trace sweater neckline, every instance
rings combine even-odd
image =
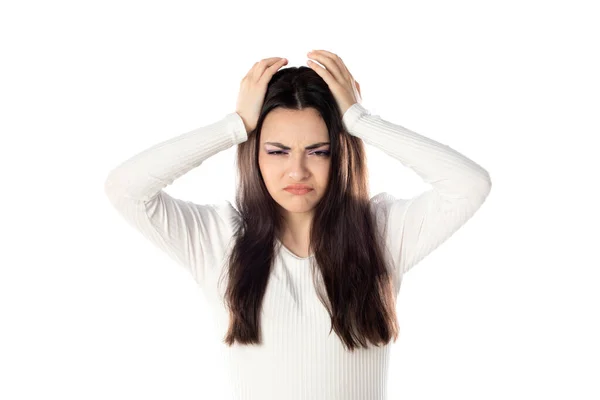
[[[286,253],[290,256],[298,260],[306,261],[309,260],[314,257],[314,253],[309,255],[308,257],[300,257],[291,251],[277,238],[276,239],[277,241],[285,253]]]

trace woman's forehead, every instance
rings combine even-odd
[[[263,122],[261,133],[261,140],[263,143],[268,142],[276,142],[288,146],[298,146],[305,147],[320,142],[328,142],[329,138],[326,124],[317,112],[311,108],[301,110],[276,109],[270,112]]]

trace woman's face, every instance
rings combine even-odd
[[[327,187],[330,169],[330,149],[328,132],[324,121],[313,107],[302,110],[293,110],[277,108],[269,112],[263,123],[260,140],[258,162],[263,179],[272,198],[288,213],[300,213],[311,214],[314,207],[323,196]],[[284,190],[287,185],[298,184],[306,185],[313,189],[305,194],[294,194]]]

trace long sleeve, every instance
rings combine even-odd
[[[227,201],[220,204],[201,205],[171,197],[163,189],[185,173],[200,165],[205,160],[215,154],[247,140],[247,134],[243,121],[235,111],[216,122],[180,135],[155,145],[130,158],[109,172],[104,185],[105,194],[121,216],[140,233],[190,272],[198,283],[203,283],[206,270],[217,258],[213,250],[222,247],[223,238],[230,234],[237,211]]]
[[[491,190],[491,180],[488,172],[473,161],[448,146],[416,133],[403,127],[384,120],[377,115],[373,115],[359,103],[355,103],[343,114],[343,122],[349,133],[378,148],[418,174],[432,188],[417,195],[410,199],[398,199],[386,192],[380,193],[370,199],[383,226],[383,230],[387,248],[390,252],[397,277],[400,277],[438,247],[470,219],[483,203]]]

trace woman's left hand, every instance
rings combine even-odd
[[[320,75],[328,85],[337,102],[343,117],[345,113],[353,104],[361,102],[360,85],[353,77],[345,65],[340,57],[333,53],[323,50],[314,50],[311,52],[307,53],[308,57],[313,59],[325,66],[325,68],[310,60],[307,65]]]

